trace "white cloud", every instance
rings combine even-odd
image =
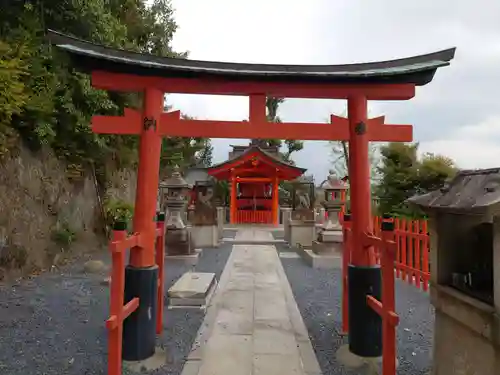
[[[421,143],[419,149],[421,153],[427,152],[445,155],[453,159],[460,168],[469,169],[498,167],[500,164],[500,149],[498,139],[500,136],[500,116],[487,119],[485,122],[475,125],[470,125],[457,129],[451,137],[447,139],[439,139]]]
[[[389,0],[370,1],[362,0],[310,0],[306,3],[286,0],[211,0],[173,0],[176,21],[180,25],[173,42],[174,49],[181,51],[189,50],[191,59],[223,61],[295,64],[329,64],[381,60],[415,55],[453,46],[458,46],[456,58],[450,67],[440,69],[432,83],[417,90],[417,97],[407,102],[371,102],[372,116],[386,115],[386,120],[395,123],[407,123],[415,125],[415,141],[421,141],[421,150],[444,154],[454,158],[462,167],[481,167],[499,164],[495,144],[500,142],[500,128],[492,119],[500,118],[500,107],[498,103],[497,82],[500,78],[500,24],[498,18],[500,7],[498,0],[479,0],[474,2],[463,0],[423,0],[416,2]],[[188,95],[170,95],[168,101],[177,108],[199,118],[240,120],[248,116],[247,98]],[[345,102],[339,101],[293,99],[286,102],[280,109],[280,116],[287,121],[323,122],[333,113],[342,113],[345,109]],[[310,170],[319,181],[327,174],[330,157],[325,143],[307,142],[304,150],[294,156],[297,164]],[[219,140],[214,140],[214,160],[219,161],[226,159],[230,143],[243,144],[244,140]],[[479,137],[479,131],[495,133],[485,137]]]

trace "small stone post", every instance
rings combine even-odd
[[[284,241],[291,245],[290,242],[290,223],[292,211],[292,208],[288,207],[283,207],[281,208],[282,212],[282,218],[284,229]]]
[[[181,255],[191,255],[194,251],[191,242],[190,234],[183,219],[186,205],[186,195],[189,190],[189,185],[180,174],[178,166],[175,166],[171,177],[159,184],[161,189],[167,189],[166,198],[165,202],[167,207],[167,214],[165,226],[166,230],[165,238],[166,256]]]
[[[217,208],[217,223],[219,239],[223,237],[223,230],[225,222],[225,207],[220,206],[218,207]]]

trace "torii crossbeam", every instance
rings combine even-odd
[[[329,140],[346,141],[350,140],[348,119],[331,114],[331,123],[270,123],[265,117],[265,96],[259,95],[250,95],[250,121],[225,121],[186,119],[182,119],[179,110],[161,114],[159,121],[154,126],[158,127],[157,133],[161,136],[174,137],[199,137],[222,138],[261,139],[288,139],[311,140]],[[141,112],[131,109],[126,109],[123,116],[94,116],[92,120],[92,130],[96,133],[106,134],[139,135],[142,131],[142,126],[150,126],[148,122],[144,122]],[[384,123],[385,116],[369,119],[365,125],[369,141],[378,142],[407,142],[412,141],[412,125],[388,125]]]

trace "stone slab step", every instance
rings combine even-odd
[[[254,239],[241,239],[227,238],[223,238],[222,242],[226,243],[230,243],[234,245],[243,244],[268,245],[283,244],[286,242],[282,239],[265,239],[261,240],[257,239],[253,240]]]
[[[217,285],[217,281],[214,273],[186,272],[179,278],[173,286],[169,289],[167,294],[169,299],[169,308],[194,307],[203,308],[208,304],[216,289]]]

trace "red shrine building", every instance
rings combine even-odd
[[[225,180],[229,182],[230,190],[230,223],[246,223],[279,224],[279,182],[285,180],[293,180],[301,176],[307,170],[290,164],[282,159],[278,146],[267,146],[264,142],[252,141],[249,146],[233,146],[227,161],[213,166],[207,169],[208,174],[219,180]]]

